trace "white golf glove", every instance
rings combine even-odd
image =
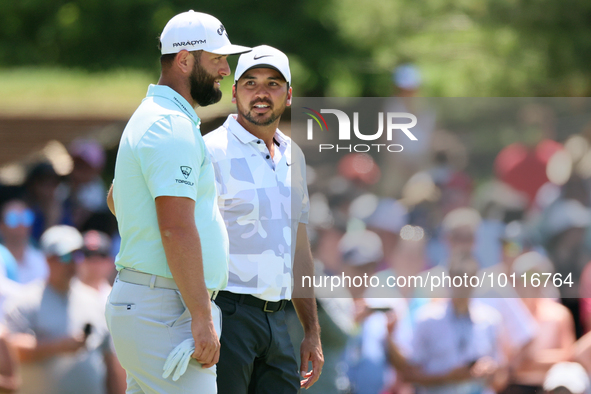
[[[177,381],[186,371],[191,357],[195,350],[195,343],[193,337],[184,341],[172,350],[168,356],[163,368],[163,372],[162,377],[165,379],[169,377],[174,370],[172,378],[173,381]]]

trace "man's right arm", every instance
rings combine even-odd
[[[11,338],[11,342],[16,350],[19,360],[24,363],[32,363],[42,361],[54,356],[61,354],[73,353],[85,346],[86,340],[83,336],[77,337],[66,337],[59,339],[41,342],[36,340],[33,335],[24,333],[16,333]]]
[[[194,215],[195,203],[192,199],[183,197],[159,196],[155,200],[156,210],[161,237],[169,268],[192,318],[191,328],[195,344],[195,351],[193,356],[204,368],[208,368],[216,364],[219,359],[220,345],[212,319],[210,298],[205,283],[200,238],[196,227]]]
[[[17,390],[20,384],[20,378],[18,373],[17,362],[13,347],[11,343],[8,339],[8,332],[4,327],[0,326],[0,392],[4,393],[13,392]]]

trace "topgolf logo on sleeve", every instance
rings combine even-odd
[[[180,168],[183,175],[186,180],[190,174],[192,170],[192,168],[187,166],[181,166]]]
[[[179,183],[185,184],[189,186],[193,186],[195,184],[194,183],[187,180],[190,175],[192,171],[192,168],[188,166],[180,166],[180,169],[182,174],[185,179],[175,179],[176,182]]]

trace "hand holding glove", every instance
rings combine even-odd
[[[192,355],[195,350],[195,343],[193,337],[182,342],[172,350],[164,364],[162,377],[165,379],[169,377],[174,370],[172,378],[173,381],[177,381],[186,371]]]

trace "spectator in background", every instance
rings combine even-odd
[[[114,277],[116,273],[114,262],[110,254],[111,250],[111,241],[107,234],[94,230],[89,230],[83,234],[83,246],[82,251],[84,254],[84,259],[77,267],[77,274],[81,282],[94,289],[99,293],[102,304],[105,305],[109,294],[110,294]]]
[[[545,377],[543,386],[545,394],[590,394],[590,380],[587,372],[580,364],[572,362],[562,362],[551,367]]]
[[[17,263],[17,276],[16,281],[20,283],[28,283],[39,279],[44,280],[48,277],[48,269],[46,260],[43,254],[31,244],[31,233],[35,217],[33,211],[21,200],[11,200],[4,204],[1,211],[0,235],[4,244],[14,257]]]
[[[499,336],[501,318],[495,310],[471,298],[472,287],[451,287],[452,298],[427,304],[419,310],[411,351],[406,358],[392,339],[388,341],[388,353],[390,362],[405,379],[417,385],[417,394],[491,393],[503,387],[506,376],[500,349]],[[473,258],[462,254],[453,254],[450,260],[449,274],[452,278],[475,275],[479,266]],[[391,320],[388,325],[388,330],[392,333],[396,320]]]
[[[23,392],[29,394],[96,394],[115,393],[120,385],[115,377],[119,375],[115,372],[116,360],[111,348],[101,302],[95,291],[75,279],[75,263],[80,260],[80,250],[83,246],[82,235],[72,227],[60,225],[49,228],[42,236],[41,245],[49,263],[49,276],[46,283],[32,283],[23,289],[22,296],[14,299],[7,308],[6,320],[8,327],[14,334],[13,341],[22,364]]]
[[[356,276],[360,277],[373,275],[377,270],[378,262],[383,259],[383,244],[378,235],[372,231],[366,230],[359,230],[357,231],[349,231],[341,238],[338,247],[343,263],[343,274],[352,278]],[[366,290],[364,286],[354,286],[348,288],[350,294],[355,300],[363,297]]]
[[[546,374],[555,363],[570,359],[575,339],[574,322],[571,314],[567,308],[549,297],[544,292],[544,286],[533,287],[532,278],[543,273],[553,273],[553,268],[551,263],[548,259],[536,252],[528,252],[517,258],[513,265],[517,280],[518,291],[524,303],[536,321],[538,326],[535,337],[523,350],[520,354],[516,355],[515,366],[510,377],[510,384],[503,394],[533,394],[541,392]],[[526,286],[524,288],[522,274],[526,275]],[[540,276],[542,282],[544,277]]]
[[[562,145],[554,140],[553,122],[554,120],[551,114],[551,109],[536,105],[530,105],[523,110],[521,114],[524,129],[522,133],[523,141],[511,144],[502,149],[495,159],[494,167],[497,178],[516,190],[527,194],[529,205],[533,202],[540,187],[549,181],[546,172],[546,167],[551,157],[557,152],[563,149]]]
[[[375,233],[380,237],[383,249],[383,258],[380,265],[377,269],[382,269],[387,267],[388,261],[392,259],[397,244],[400,238],[400,230],[406,225],[408,220],[406,208],[399,202],[391,198],[381,198],[379,201],[375,210],[366,220],[367,229]]]
[[[0,392],[5,393],[11,393],[16,391],[20,385],[20,379],[18,375],[17,360],[13,347],[8,338],[8,331],[1,322],[0,325]]]
[[[106,158],[103,147],[96,141],[89,139],[80,139],[74,141],[71,145],[69,151],[74,163],[73,169],[68,178],[68,185],[70,189],[69,197],[65,202],[64,206],[67,211],[71,215],[73,224],[78,228],[82,228],[87,220],[95,213],[106,213],[108,210],[104,196],[108,193],[100,176],[105,164]]]
[[[16,281],[18,277],[18,271],[17,264],[16,260],[12,254],[4,245],[0,244],[0,277],[4,277],[9,279],[12,281]]]
[[[502,283],[504,277],[511,281],[510,276],[513,272],[513,264],[516,258],[523,253],[524,248],[527,248],[523,226],[520,222],[515,221],[508,224],[502,237],[502,259],[498,264],[483,269],[478,273],[478,277],[486,276],[485,284],[475,291],[475,296],[481,297],[480,302],[489,305],[498,311],[502,317],[502,342],[505,355],[510,364],[516,359],[516,355],[520,354],[524,347],[534,339],[538,328],[536,321],[531,314],[512,285],[501,287],[498,283]],[[494,279],[491,287],[490,273]]]
[[[436,113],[427,106],[427,102],[418,98],[422,81],[421,73],[418,67],[411,63],[404,63],[395,68],[392,73],[393,91],[393,97],[385,102],[383,113],[411,113],[417,117],[417,124],[412,128],[412,132],[418,140],[404,146],[404,154],[382,155],[382,168],[396,168],[396,171],[390,171],[380,184],[380,190],[383,195],[394,195],[408,179],[413,174],[426,168],[429,164],[432,137],[436,122]],[[383,135],[379,143],[387,143]]]
[[[380,169],[372,157],[366,153],[348,153],[339,160],[337,167],[339,175],[351,182],[357,193],[361,193],[377,183],[381,177],[381,173]]]
[[[473,208],[464,207],[454,209],[445,216],[442,222],[442,226],[444,231],[444,236],[447,243],[450,255],[472,255],[475,240],[476,232],[480,224],[481,220],[480,214]]]
[[[13,299],[19,296],[22,290],[22,286],[18,283],[4,277],[0,275],[0,325],[4,321],[4,317],[5,305],[6,301]]]
[[[590,248],[585,243],[585,235],[591,223],[591,211],[578,200],[571,198],[559,198],[548,207],[543,215],[541,228],[545,241],[543,245],[555,267],[555,271],[561,274],[563,278],[570,278],[575,284],[571,286],[563,286],[559,288],[561,301],[572,313],[575,319],[575,328],[577,336],[583,335],[586,322],[589,316],[580,314],[581,310],[585,311],[589,307],[585,305],[588,291],[579,280],[583,278],[583,272],[586,264],[591,258]],[[580,296],[585,297],[579,300]]]
[[[61,180],[50,163],[43,162],[35,164],[28,174],[24,184],[25,195],[24,198],[29,207],[33,210],[35,217],[32,229],[32,237],[38,243],[42,234],[47,228],[57,224],[72,224],[70,218],[66,216],[62,206],[63,202],[66,197],[65,193],[60,193],[59,187]]]
[[[385,372],[388,367],[383,346],[383,341],[386,335],[385,326],[385,317],[373,313],[377,311],[369,305],[363,297],[368,289],[363,286],[354,286],[348,287],[352,298],[352,307],[353,319],[357,326],[357,334],[349,339],[345,352],[344,359],[348,366],[348,377],[353,394],[377,394],[381,392],[385,382]],[[374,275],[378,262],[383,258],[382,243],[378,235],[368,230],[348,232],[341,240],[339,244],[339,251],[342,257],[344,275],[352,278]],[[376,329],[375,320],[376,316],[380,322]]]
[[[346,232],[349,215],[350,205],[357,195],[357,191],[350,182],[339,176],[335,176],[328,180],[327,184],[328,188],[328,192],[326,196],[321,193],[316,193],[310,196],[310,223],[318,232],[318,240],[314,256],[322,262],[325,272],[330,275],[336,274],[340,274],[342,270],[342,263],[340,254],[335,252],[341,239]]]
[[[559,199],[549,206],[544,213],[541,226],[542,235],[545,239],[544,246],[555,267],[557,273],[561,273],[564,279],[570,274],[573,280],[580,278],[584,267],[591,257],[588,248],[584,245],[585,231],[591,223],[591,211],[577,200],[571,199]],[[564,297],[578,297],[578,292],[576,287],[562,287],[561,291]]]
[[[432,269],[435,272],[444,270],[447,265],[448,257],[455,254],[466,255],[472,255],[476,238],[476,234],[481,222],[481,217],[476,209],[465,207],[454,209],[445,215],[441,223],[439,237],[430,239],[427,248],[430,257],[437,266]]]

